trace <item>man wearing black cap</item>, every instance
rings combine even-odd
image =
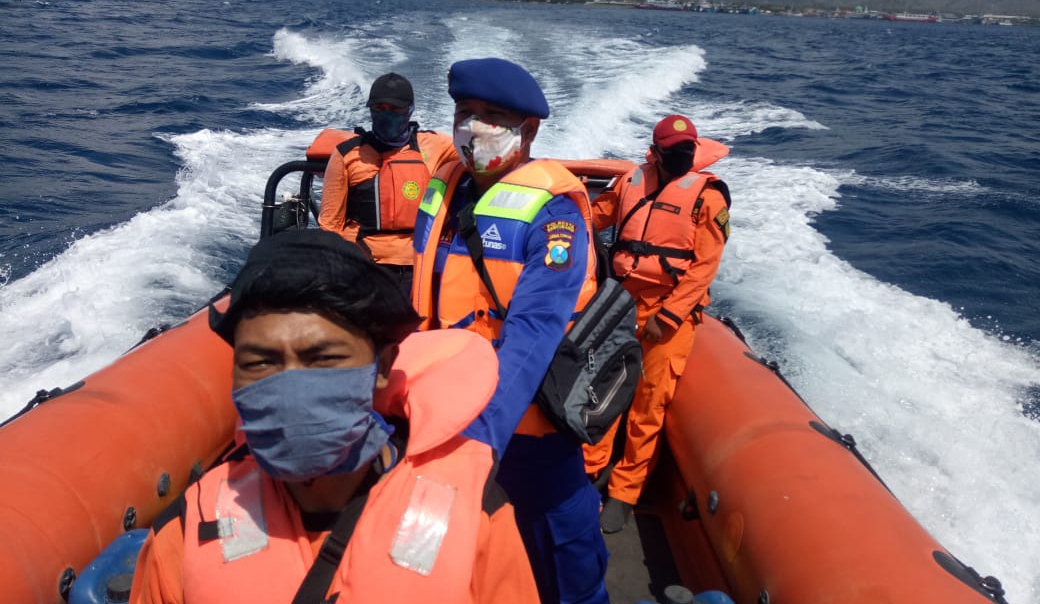
[[[456,158],[451,138],[445,134],[419,129],[418,123],[410,121],[414,108],[414,94],[410,82],[398,73],[387,73],[377,78],[371,87],[367,103],[373,120],[371,132],[359,127],[331,155],[325,171],[318,224],[321,228],[338,233],[349,241],[357,242],[374,260],[398,276],[405,292],[410,290],[412,263],[412,233],[418,204],[429,178],[444,163]]]
[[[448,602],[536,602],[538,596],[510,505],[493,488],[494,456],[489,446],[459,434],[484,408],[495,387],[497,362],[493,349],[481,337],[461,331],[413,334],[419,319],[392,276],[369,260],[357,246],[331,233],[312,229],[280,233],[257,244],[233,285],[227,310],[210,309],[211,328],[234,348],[232,400],[240,419],[236,449],[158,517],[139,557],[131,598],[135,604],[198,602],[413,602],[435,594]]]
[[[582,309],[595,292],[595,265],[588,194],[581,182],[557,161],[531,160],[530,150],[542,119],[550,115],[544,93],[529,72],[511,61],[490,58],[460,61],[450,66],[448,91],[455,101],[454,141],[460,160],[444,166],[430,182],[416,219],[415,248],[417,257],[412,302],[424,318],[422,329],[459,328],[482,334],[497,347],[500,382],[488,407],[462,434],[490,445],[503,455],[498,480],[511,498],[543,602],[608,603],[604,581],[607,553],[598,522],[600,496],[585,476],[581,446],[556,430],[533,400],[573,316]]]

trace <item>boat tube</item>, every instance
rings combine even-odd
[[[212,464],[232,439],[236,416],[231,401],[231,347],[209,330],[206,313],[200,311],[181,325],[162,332],[139,345],[107,367],[2,425],[0,434],[0,522],[0,601],[14,603],[65,602],[77,575],[117,536],[138,527],[145,527],[196,477]]]
[[[777,366],[752,352],[732,322],[705,315],[664,424],[671,460],[653,478],[667,484],[655,511],[666,527],[676,566],[685,583],[703,589],[724,589],[736,602],[853,603],[906,603],[1003,602],[1003,592],[996,578],[982,577],[943,548],[901,505],[858,451],[853,438],[828,427],[784,380]]]

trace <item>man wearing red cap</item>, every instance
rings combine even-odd
[[[709,288],[717,272],[729,231],[729,192],[725,184],[711,173],[699,171],[727,154],[729,149],[720,143],[699,136],[692,122],[682,115],[668,115],[656,125],[646,162],[618,181],[616,187],[598,196],[593,209],[597,228],[615,227],[616,240],[611,250],[614,273],[637,302],[638,334],[643,344],[643,373],[627,420],[624,455],[610,473],[607,499],[599,522],[604,533],[622,531],[631,510],[639,498],[649,469],[656,459],[665,414],[694,341],[695,325],[701,321],[703,308],[710,303]],[[616,426],[598,445],[586,447],[586,472],[595,476],[608,464]]]
[[[609,602],[604,583],[607,555],[598,520],[600,497],[585,475],[581,446],[557,431],[533,400],[575,313],[583,309],[596,290],[590,204],[585,186],[559,162],[529,157],[541,120],[549,116],[549,106],[536,80],[519,65],[499,58],[462,60],[450,66],[449,93],[455,101],[454,142],[461,161],[444,166],[431,180],[416,218],[413,303],[424,320],[421,329],[463,328],[481,334],[495,345],[499,362],[499,384],[488,406],[462,434],[491,446],[502,455],[498,479],[512,501],[542,602],[596,604]]]
[[[373,260],[396,275],[406,293],[410,290],[412,266],[412,234],[419,201],[430,177],[445,162],[457,158],[449,135],[420,129],[416,122],[410,120],[414,107],[414,91],[408,79],[396,73],[387,73],[377,78],[371,87],[367,104],[371,112],[372,129],[355,128],[354,134],[338,145],[330,157],[325,171],[318,224],[323,229],[337,233],[362,247]]]

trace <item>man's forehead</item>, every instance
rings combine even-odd
[[[468,98],[456,101],[455,106],[456,111],[467,111],[473,113],[481,113],[497,115],[510,118],[520,121],[526,118],[524,114],[508,108],[476,98]]]

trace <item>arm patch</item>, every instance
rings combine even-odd
[[[714,221],[722,232],[724,240],[728,241],[730,234],[730,220],[729,213],[727,208],[723,208],[714,216]]]

